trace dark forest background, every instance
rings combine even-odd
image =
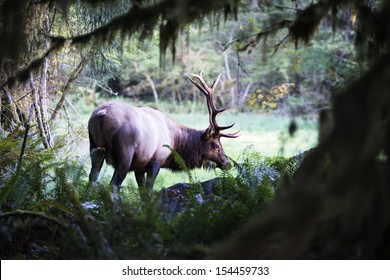
[[[388,46],[390,38],[390,1],[368,0],[266,0],[188,1],[160,0],[72,1],[0,0],[0,255],[2,259],[171,259],[220,258],[245,259],[389,259],[390,245],[390,167],[388,159],[390,151],[390,62]],[[207,82],[223,72],[216,100],[219,107],[230,105],[230,114],[271,115],[290,118],[287,134],[292,138],[299,128],[298,118],[318,121],[318,141],[311,149],[292,156],[264,156],[249,149],[242,150],[231,171],[215,173],[213,194],[204,193],[205,183],[184,168],[190,187],[185,197],[167,197],[164,189],[156,190],[153,200],[147,204],[141,202],[135,193],[125,193],[120,200],[113,199],[106,179],[95,188],[88,183],[84,160],[75,151],[87,134],[85,123],[94,107],[109,99],[117,99],[134,104],[152,106],[166,113],[196,114],[206,112],[201,96],[186,78],[188,73],[197,73],[204,68]],[[261,138],[261,131],[254,128],[254,134]]]

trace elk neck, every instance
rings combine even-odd
[[[202,146],[204,145],[204,141],[202,140],[202,136],[204,133],[204,131],[190,128],[179,125],[176,129],[172,148],[179,154],[184,161],[187,167],[191,169],[202,166],[204,160],[202,157]],[[166,167],[173,170],[181,170],[174,158],[172,154],[167,160],[165,166]]]

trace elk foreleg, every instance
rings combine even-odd
[[[145,186],[146,182],[145,177],[145,173],[147,172],[141,171],[135,171],[135,176],[138,187],[140,187]]]
[[[147,172],[146,182],[146,186],[149,190],[150,193],[153,189],[154,183],[157,176],[160,170],[160,166],[156,163],[153,163],[150,168]]]
[[[147,201],[147,199],[149,196],[148,191],[146,186],[146,182],[145,175],[146,172],[142,171],[135,171],[135,176],[137,183],[139,191],[140,196],[142,201]]]
[[[145,177],[143,172],[141,178],[141,173],[136,173],[136,178],[139,188],[140,195],[142,200],[146,201],[150,198],[154,183],[160,169],[160,165],[154,162],[152,162],[147,170],[146,175],[147,173],[146,180],[145,182]]]

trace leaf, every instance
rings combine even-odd
[[[352,10],[351,16],[351,20],[352,28],[355,24],[356,20],[358,11],[357,11],[356,7],[353,7]]]
[[[270,102],[269,105],[270,108],[275,109],[277,107],[277,103],[275,102]]]
[[[36,203],[36,205],[41,206],[48,206],[56,208],[70,215],[74,215],[74,212],[69,208],[62,204],[58,202],[52,201],[40,201]]]

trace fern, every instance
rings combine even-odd
[[[190,184],[194,184],[195,182],[195,180],[191,171],[192,170],[188,168],[184,160],[180,155],[179,153],[178,153],[168,145],[163,145],[163,147],[165,147],[169,149],[172,153],[172,155],[176,164],[178,165],[180,170],[186,173],[189,179]]]
[[[184,201],[176,201],[181,208],[180,213],[173,211],[167,215],[167,209],[161,203],[161,193],[154,193],[147,205],[136,199],[121,198],[113,201],[109,184],[98,184],[94,187],[90,184],[82,162],[65,157],[59,160],[52,151],[45,150],[30,139],[19,172],[15,171],[16,167],[11,158],[17,159],[20,142],[12,140],[1,142],[0,149],[6,152],[1,165],[3,185],[0,189],[1,210],[0,215],[0,249],[5,252],[1,257],[8,258],[40,258],[55,259],[59,258],[78,259],[82,258],[95,259],[170,258],[186,258],[196,255],[201,258],[206,257],[208,246],[238,231],[242,225],[252,217],[264,212],[275,196],[281,178],[292,176],[303,155],[287,159],[280,157],[266,158],[247,149],[234,164],[231,170],[219,173],[220,177],[208,182],[198,182],[179,155],[172,150],[176,162],[188,176],[189,184],[182,184],[186,191]]]
[[[15,248],[8,245],[14,243],[17,238],[22,240],[16,240],[24,246],[18,253],[21,258],[29,257],[33,248],[36,252],[34,258],[48,257],[45,248],[51,248],[49,258],[68,258],[76,253],[81,257],[87,257],[88,253],[91,249],[85,241],[82,233],[76,228],[56,218],[50,217],[43,213],[19,210],[11,213],[0,215],[0,231],[3,249],[7,248],[9,250],[1,250],[1,259],[15,258]],[[22,244],[30,241],[34,239],[35,248],[31,247],[31,244]],[[72,246],[66,247],[59,246],[61,241],[65,244],[72,244]],[[23,240],[18,233],[23,233]]]

